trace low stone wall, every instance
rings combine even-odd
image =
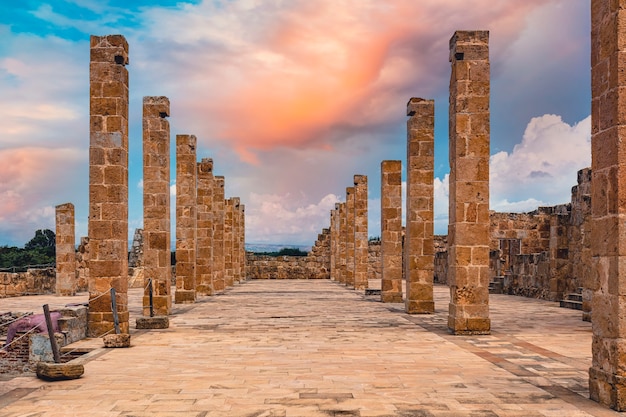
[[[13,297],[26,295],[43,294],[54,294],[56,290],[55,288],[56,282],[56,273],[54,267],[42,269],[29,269],[25,272],[12,273],[6,272],[0,272],[0,298]]]
[[[382,280],[382,265],[381,240],[376,240],[368,242],[368,280]]]
[[[512,274],[504,276],[503,293],[511,295],[515,295],[551,300],[550,289],[551,274],[550,255],[548,251],[539,252],[539,253],[516,255],[512,267]]]
[[[256,255],[252,253],[246,253],[247,264],[246,269],[246,275],[247,279],[329,279],[330,275],[329,266],[311,259],[309,256],[278,256]]]

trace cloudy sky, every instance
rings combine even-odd
[[[23,0],[0,2],[0,187],[0,245],[24,245],[38,228],[54,228],[54,206],[71,201],[76,206],[77,237],[87,235],[88,187],[89,35],[124,34],[130,45],[130,93],[129,234],[142,225],[142,159],[141,106],[143,96],[164,95],[170,97],[172,145],[176,134],[195,134],[199,140],[198,158],[213,157],[216,174],[226,176],[226,197],[239,196],[246,207],[247,242],[310,245],[329,222],[329,213],[337,201],[345,201],[345,188],[353,183],[353,174],[366,174],[369,180],[370,237],[380,234],[380,161],[387,159],[406,160],[406,102],[412,97],[433,98],[436,104],[436,233],[446,233],[447,217],[449,39],[455,30],[490,30],[491,82],[491,207],[499,211],[530,211],[538,206],[568,202],[577,170],[590,165],[589,0],[204,0],[188,1],[166,0]]]

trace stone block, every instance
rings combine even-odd
[[[48,381],[68,380],[80,378],[84,373],[84,365],[71,361],[66,363],[56,363],[38,362],[36,366],[36,374],[38,378]]]
[[[153,317],[140,317],[136,319],[136,329],[165,329],[169,328],[169,318],[166,316],[155,316]]]
[[[131,336],[127,333],[122,333],[120,334],[108,334],[103,337],[104,347],[107,348],[125,348],[130,347]]]

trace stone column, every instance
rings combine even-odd
[[[88,230],[91,250],[89,264],[90,273],[89,294],[88,331],[89,337],[99,337],[115,328],[111,304],[110,289],[115,288],[118,317],[121,333],[128,333],[129,327],[128,298],[128,141],[128,72],[125,66],[128,62],[128,44],[122,35],[91,36],[90,89],[89,207]]]
[[[55,250],[56,254],[56,294],[59,296],[74,296],[77,290],[77,275],[76,260],[75,237],[75,209],[73,203],[67,203],[56,206],[56,246]]]
[[[347,275],[347,213],[346,202],[340,203],[339,212],[339,221],[338,252],[338,273],[337,278],[338,282],[345,284]]]
[[[401,160],[386,160],[381,162],[381,302],[398,303],[403,302],[402,283],[402,221]]]
[[[212,210],[213,198],[213,186],[214,182],[213,173],[213,160],[209,158],[203,158],[197,165],[197,235],[196,266],[196,293],[203,295],[213,295],[212,254],[212,245],[213,231],[212,224],[213,214]]]
[[[369,262],[368,257],[368,197],[367,176],[363,175],[354,175],[354,243],[355,247],[354,252],[355,259],[354,272],[354,286],[356,290],[363,290],[368,288],[368,266]]]
[[[233,278],[234,282],[239,283],[241,282],[240,255],[240,221],[241,223],[240,214],[240,197],[233,197],[233,249],[232,254],[233,274]]]
[[[158,316],[168,315],[171,311],[171,285],[170,212],[170,127],[167,118],[170,113],[170,105],[168,97],[143,97],[143,104],[143,243],[144,289],[143,306],[143,316],[150,316],[149,292],[147,286],[147,280],[152,278],[154,314]]]
[[[407,105],[407,114],[409,118],[407,122],[407,186],[406,207],[405,264],[406,288],[405,311],[410,314],[429,314],[434,312],[433,284],[434,270],[434,153],[434,101],[417,98],[411,98]]]
[[[485,31],[457,31],[450,40],[450,57],[452,68],[450,84],[449,129],[450,174],[449,179],[449,235],[448,268],[451,297],[449,308],[448,327],[453,334],[490,334],[489,303],[489,246],[490,242],[489,217],[489,176],[490,120],[489,99],[490,91],[489,32]]]
[[[345,284],[349,287],[354,287],[355,263],[355,242],[354,238],[355,234],[355,191],[354,187],[346,187],[346,233],[345,237],[346,241],[346,267]]]
[[[231,198],[225,200],[224,213],[224,273],[225,285],[231,288],[234,284],[233,251],[234,241],[233,234],[234,212],[234,200]]]
[[[240,255],[241,281],[246,281],[247,279],[246,261],[245,238],[245,205],[240,203],[240,236],[239,234],[240,242]]]
[[[176,284],[175,303],[194,303],[196,299],[196,261],[197,217],[197,179],[196,152],[197,138],[193,135],[176,135]]]
[[[213,206],[213,255],[212,259],[214,292],[220,292],[225,290],[225,269],[224,246],[224,228],[225,214],[224,183],[225,181],[223,176],[216,176],[214,181]]]
[[[626,62],[623,58],[626,41],[626,9],[623,1],[592,0],[591,4],[592,132],[592,205],[591,232],[592,279],[592,365],[589,372],[590,398],[618,411],[626,411],[626,298],[626,239],[626,167],[624,163],[626,152],[626,108],[624,104],[626,100]]]
[[[338,230],[338,208],[339,204],[336,202],[335,209],[330,211],[330,237],[331,241],[330,262],[330,279],[333,281],[337,281],[337,271],[338,247],[337,240],[339,235]]]

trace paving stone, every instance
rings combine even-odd
[[[578,416],[616,416],[620,415],[588,399],[588,371],[591,361],[591,323],[581,321],[578,312],[559,308],[556,303],[504,295],[490,295],[491,336],[452,336],[447,329],[448,287],[434,285],[435,313],[421,316],[405,314],[403,304],[371,302],[360,292],[347,289],[344,285],[326,280],[250,280],[216,297],[200,297],[195,304],[174,304],[168,331],[131,330],[133,345],[130,349],[103,349],[99,338],[96,343],[81,342],[102,351],[83,362],[85,374],[78,380],[47,383],[30,376],[0,381],[0,393],[14,392],[0,398],[0,416],[43,415],[137,416],[356,416],[497,416],[501,417]],[[57,304],[56,296],[36,296],[0,300],[0,310],[39,308],[43,303]],[[132,320],[142,316],[142,289],[129,289],[129,309]],[[62,300],[83,301],[89,296],[84,293]]]

